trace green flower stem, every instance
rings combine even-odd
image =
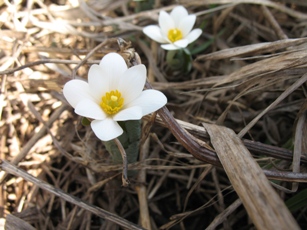
[[[175,50],[169,50],[167,53],[166,57],[166,61],[168,65],[172,70],[179,71],[186,73],[187,73],[191,70],[192,66],[192,57],[190,52],[187,47],[183,49]]]
[[[127,187],[129,184],[130,183],[128,179],[128,172],[127,174],[128,166],[127,155],[124,148],[123,147],[120,141],[116,138],[115,137],[114,141],[118,148],[122,156],[123,164],[122,181],[122,185],[125,187]]]

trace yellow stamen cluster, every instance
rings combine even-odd
[[[123,107],[124,99],[121,95],[121,93],[117,90],[113,91],[113,90],[111,91],[106,93],[102,98],[100,105],[101,107],[107,114],[111,115],[116,113]]]
[[[178,29],[174,28],[176,29],[172,29],[168,31],[168,39],[173,43],[183,38],[182,32]]]

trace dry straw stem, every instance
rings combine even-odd
[[[129,184],[130,183],[128,179],[128,171],[127,173],[128,167],[127,155],[125,151],[125,150],[122,145],[120,141],[116,138],[115,137],[114,141],[116,144],[121,154],[123,163],[122,180],[122,186],[127,187]]]
[[[140,222],[143,227],[148,230],[151,230],[151,224],[149,211],[148,204],[148,199],[147,186],[145,186],[146,182],[146,176],[147,172],[144,168],[139,170],[138,179],[139,184],[135,187],[135,189],[138,195],[139,204],[140,212]],[[143,161],[148,157],[149,153],[150,142],[150,138],[147,138],[141,146],[140,149],[140,161]]]
[[[282,200],[273,189],[262,170],[255,161],[238,136],[231,130],[227,128],[214,125],[203,124],[210,135],[212,144],[233,187],[242,201],[242,202],[254,224],[259,229],[269,230],[273,229],[290,230],[299,229],[299,227]]]
[[[265,114],[288,96],[295,90],[307,81],[307,74],[305,74],[300,78],[292,85],[286,90],[272,103],[264,110],[259,114],[248,124],[242,129],[238,135],[239,137],[243,137],[251,128],[251,127],[255,125],[258,120]]]
[[[296,39],[286,39],[272,42],[268,42],[260,43],[249,45],[232,48],[226,49],[211,53],[203,55],[198,56],[196,60],[217,60],[231,58],[236,57],[240,57],[252,54],[254,58],[256,54],[262,53],[266,53],[273,52],[292,46],[296,46],[305,43],[307,40],[307,38],[298,38]]]
[[[187,0],[179,0],[178,2],[181,4],[190,4],[195,6],[196,5],[202,5],[207,4],[205,5],[214,4],[252,4],[265,6],[270,7],[276,9],[281,12],[285,13],[293,17],[300,19],[305,19],[307,18],[306,14],[301,13],[296,11],[281,4],[273,2],[274,1],[264,0],[203,0],[199,1],[197,0],[193,1]]]
[[[237,199],[237,200],[227,207],[225,210],[215,217],[215,218],[206,229],[207,230],[215,230],[218,226],[220,224],[226,219],[227,219],[228,215],[230,214],[239,207],[242,203],[243,202],[239,199]]]
[[[69,108],[65,105],[64,105],[59,108],[52,114],[50,118],[46,123],[46,125],[42,126],[42,128],[34,135],[32,137],[25,145],[19,154],[12,159],[11,162],[12,164],[16,165],[25,158],[31,149],[38,141],[40,139],[48,132],[48,127],[50,127],[54,122],[54,121],[58,119],[61,114],[62,113]],[[3,170],[0,174],[0,183],[2,183],[7,175]]]
[[[76,197],[68,194],[62,190],[55,187],[43,181],[38,178],[33,176],[21,169],[8,162],[9,161],[2,160],[0,163],[0,168],[8,173],[15,175],[17,177],[21,177],[28,181],[45,190],[55,195],[60,197],[60,198],[86,210],[100,217],[113,222],[125,228],[139,230],[143,228],[135,224],[130,222],[119,216],[83,201]]]
[[[237,82],[242,83],[244,79],[247,81],[256,80],[262,77],[267,77],[266,80],[275,80],[273,81],[284,80],[280,78],[272,79],[268,78],[270,76],[274,76],[273,74],[286,77],[290,78],[290,74],[298,74],[306,70],[307,57],[305,48],[300,50],[296,50],[288,51],[283,52],[276,56],[271,57],[245,66],[227,76],[220,81],[214,86],[219,86]],[[264,52],[269,48],[270,44],[258,44],[245,47],[235,48],[217,52],[207,56],[206,55],[202,56],[203,60],[209,59],[213,59],[218,60],[227,57],[227,58],[234,57],[252,52]],[[282,42],[276,42],[271,49],[278,50],[281,44],[285,46],[288,42],[285,42],[285,44],[281,41]],[[295,42],[304,42],[304,40],[296,40]],[[246,93],[245,91],[240,94],[240,96]]]

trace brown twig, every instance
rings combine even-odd
[[[252,154],[257,155],[265,155],[267,156],[285,160],[290,161],[292,161],[293,157],[293,152],[287,149],[258,142],[246,139],[242,139],[246,147],[250,150]],[[209,137],[207,132],[201,127],[178,119],[174,119],[182,128],[186,130],[190,133],[199,138],[203,138],[209,141]],[[164,127],[168,127],[167,126],[164,122],[161,117],[157,116],[155,120],[158,124]],[[305,154],[301,154],[300,159],[301,163],[307,163],[307,158],[303,155]],[[149,116],[148,116],[143,119],[150,119]]]
[[[201,145],[201,141],[195,141],[198,139],[192,137],[187,131],[183,129],[171,114],[165,106],[159,110],[158,113],[166,125],[176,138],[182,145],[184,147],[196,158],[204,162],[206,162],[216,166],[221,167],[221,164],[215,152]],[[269,178],[280,180],[288,181],[307,182],[307,174],[302,173],[282,172],[265,170],[264,172],[267,176]],[[152,88],[149,82],[146,82],[146,88]],[[293,179],[296,178],[297,180]]]

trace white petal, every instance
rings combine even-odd
[[[180,20],[188,16],[188,13],[186,9],[182,6],[178,6],[174,8],[170,14],[170,15],[173,19],[174,23],[175,22],[177,28],[179,21],[180,23]]]
[[[173,44],[178,47],[183,48],[187,47],[187,46],[189,43],[187,39],[182,39],[177,41]]]
[[[202,34],[202,30],[200,29],[195,29],[193,30],[184,38],[188,40],[189,44],[193,42]]]
[[[137,120],[138,120],[142,118],[142,108],[139,106],[133,106],[122,110],[112,117],[116,121]]]
[[[172,17],[167,13],[165,11],[161,11],[159,15],[159,25],[161,29],[162,35],[162,36],[167,37],[168,33],[169,30],[175,28],[175,24]]]
[[[192,29],[194,25],[196,20],[196,16],[194,15],[190,15],[188,16],[184,18],[183,17],[181,21],[180,19],[180,22],[178,26],[178,27],[181,31],[183,36],[184,37],[189,34]]]
[[[144,90],[140,96],[141,97],[139,97],[128,105],[129,107],[132,106],[140,106],[142,109],[142,115],[144,116],[157,110],[164,106],[167,102],[167,99],[164,94],[159,91],[150,89],[151,90]]]
[[[93,98],[91,95],[90,87],[89,87],[88,83],[82,80],[71,80],[64,85],[63,92],[64,96],[71,106],[75,108],[77,104],[81,101],[85,99],[88,99],[93,100]]]
[[[98,138],[103,141],[108,141],[113,139],[121,135],[123,132],[122,128],[121,128],[117,122],[110,118],[107,118],[103,120],[95,120],[91,122],[91,126],[93,130],[93,131]]]
[[[88,118],[102,120],[106,118],[107,116],[100,106],[101,105],[99,105],[93,101],[88,99],[85,99],[78,103],[75,109],[75,113],[77,113],[77,114]]]
[[[164,43],[168,41],[162,36],[160,27],[159,27],[155,25],[150,25],[145,27],[144,26],[143,31],[144,33],[153,40],[160,43]]]
[[[130,68],[125,72],[121,78],[119,83],[118,84],[118,89],[124,99],[124,105],[127,104],[136,98],[140,95],[144,87],[146,79],[146,68],[145,66],[141,64],[142,65],[137,65]]]
[[[92,95],[94,96],[98,104],[101,99],[101,98],[105,93],[109,91],[109,78],[105,75],[107,75],[106,71],[102,69],[100,65],[97,65],[95,64],[90,67],[88,75],[88,80]]]
[[[160,46],[162,47],[162,48],[166,50],[177,50],[181,48],[179,47],[178,47],[173,44],[164,44]]]
[[[105,77],[107,77],[109,82],[109,90],[116,90],[119,79],[126,70],[128,69],[125,61],[123,58],[123,57],[116,53],[110,53],[106,55],[105,55],[99,64],[105,74],[104,78]]]

